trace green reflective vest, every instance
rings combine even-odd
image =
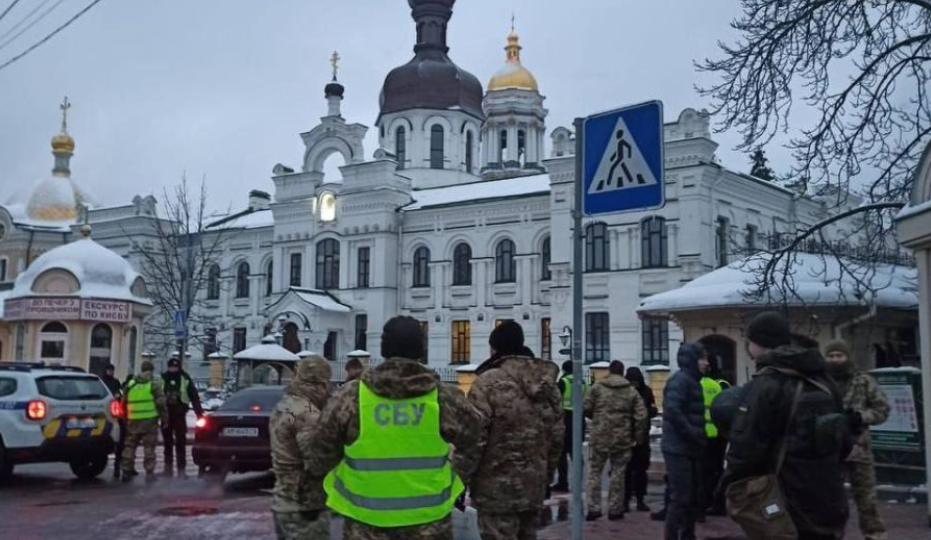
[[[703,377],[700,382],[703,390],[704,398],[706,425],[706,432],[707,438],[718,438],[718,430],[711,418],[711,406],[715,398],[723,391],[721,383],[708,377]]]
[[[171,403],[173,399],[176,399],[186,406],[190,406],[190,399],[188,391],[188,386],[191,382],[188,376],[182,374],[177,380],[179,388],[173,388],[173,384],[169,384],[169,381],[163,377],[162,382],[166,395],[166,399]]]
[[[437,388],[423,396],[394,400],[379,396],[361,382],[359,388],[359,412],[360,432],[357,440],[345,448],[343,461],[325,478],[324,485],[328,497],[327,504],[333,511],[370,526],[388,528],[422,525],[443,519],[451,513],[455,501],[464,490],[463,483],[453,469],[449,459],[450,447],[440,433],[440,411]]]
[[[129,383],[127,394],[127,420],[146,420],[158,418],[158,413],[152,389],[152,382],[138,383],[134,380]]]
[[[561,380],[565,382],[562,397],[562,408],[566,411],[573,411],[572,397],[574,376],[571,373],[563,376]],[[589,386],[585,380],[583,379],[582,383],[583,397],[588,393]]]

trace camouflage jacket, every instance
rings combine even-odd
[[[642,398],[633,386],[621,375],[611,374],[594,385],[585,397],[584,404],[585,415],[593,420],[590,430],[590,443],[593,448],[612,452],[628,450],[634,446],[648,443],[645,436],[648,432],[648,412]]]
[[[555,471],[562,448],[565,429],[556,378],[557,371],[554,364],[522,356],[506,356],[491,359],[478,369],[479,374],[469,393],[469,400],[483,416],[480,445],[482,457],[478,470],[469,480],[472,502],[480,512],[503,514],[538,510],[545,499],[547,487]]]
[[[452,461],[455,471],[464,479],[471,477],[478,459],[478,436],[480,421],[479,415],[456,386],[440,382],[436,373],[419,362],[400,358],[393,358],[376,367],[365,371],[360,380],[350,382],[341,387],[330,400],[315,431],[310,452],[305,460],[311,476],[321,479],[337,466],[344,456],[344,448],[357,440],[360,432],[359,411],[359,386],[364,382],[375,394],[391,399],[402,399],[427,394],[437,387],[440,410],[440,434],[452,447]]]
[[[290,386],[271,417],[269,426],[273,467],[276,480],[273,509],[278,512],[305,512],[325,509],[326,497],[320,479],[312,479],[306,472],[304,461],[309,454],[315,426],[319,422],[321,411],[327,400],[325,388],[302,384],[296,380]]]
[[[873,426],[881,424],[889,417],[890,407],[886,397],[875,380],[869,374],[856,370],[851,370],[849,377],[843,378],[838,380],[839,385],[844,389],[843,401],[845,410],[851,410],[860,414],[866,426]],[[872,464],[873,460],[869,429],[865,428],[863,433],[858,436],[854,447],[846,461]]]

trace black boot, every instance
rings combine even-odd
[[[602,516],[602,512],[598,511],[589,511],[585,517],[586,521],[594,521],[601,518]]]
[[[649,506],[645,503],[644,498],[642,498],[642,497],[638,499],[637,506],[637,510],[643,512],[650,512],[651,510]]]
[[[666,510],[664,507],[664,509],[651,513],[650,518],[655,521],[665,521],[666,517]]]

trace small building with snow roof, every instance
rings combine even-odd
[[[133,372],[139,361],[143,339],[143,321],[152,309],[144,280],[123,257],[91,240],[89,227],[84,227],[82,239],[45,252],[17,277],[13,288],[0,294],[0,341],[6,349],[1,357],[79,367],[101,376],[109,363],[115,365],[117,376],[122,377]]]
[[[834,338],[842,338],[851,343],[855,361],[865,369],[918,361],[915,334],[918,322],[917,270],[913,266],[890,264],[863,265],[827,254],[795,253],[773,261],[778,282],[767,288],[759,287],[766,266],[774,260],[771,254],[753,255],[706,274],[676,289],[648,297],[639,304],[638,313],[644,317],[666,317],[682,328],[684,341],[701,342],[718,361],[723,376],[733,384],[741,384],[749,380],[754,370],[745,346],[745,325],[752,316],[764,310],[779,310],[788,314],[794,333],[816,340],[823,345]]]

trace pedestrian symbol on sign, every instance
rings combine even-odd
[[[588,194],[597,194],[606,192],[650,185],[655,185],[657,181],[647,164],[635,140],[631,137],[623,117],[619,117],[615,131],[614,151],[605,153],[595,173],[595,181],[591,183]]]

